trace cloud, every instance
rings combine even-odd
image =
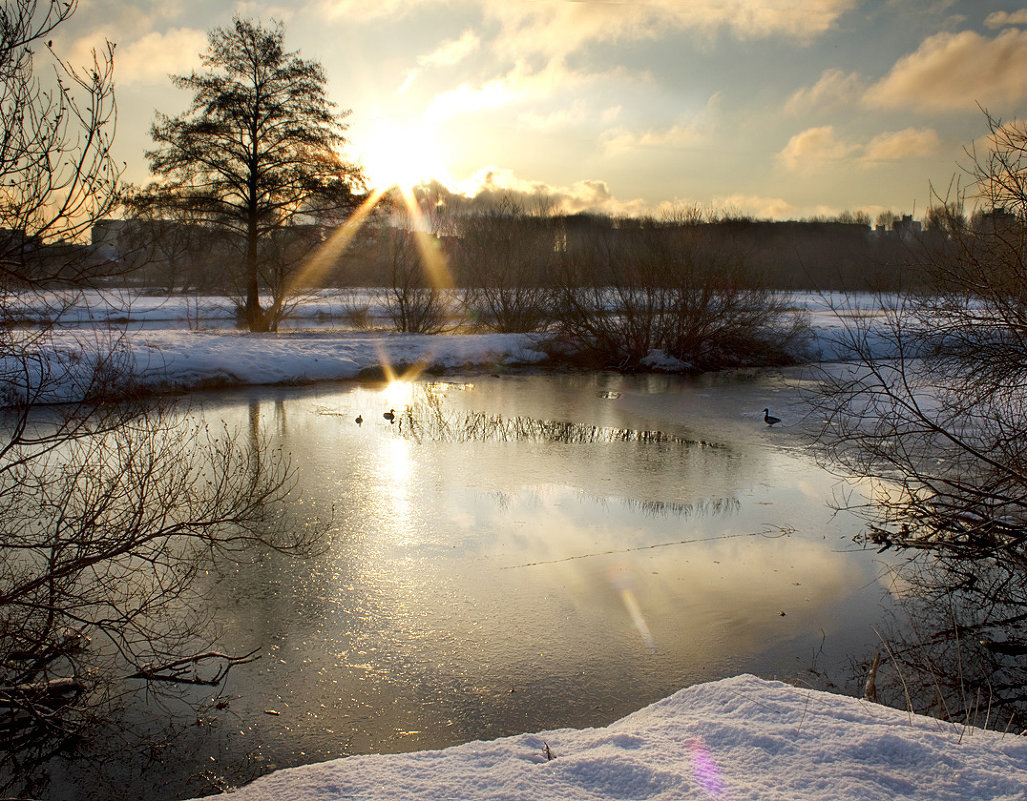
[[[932,129],[918,129],[910,127],[900,131],[883,133],[870,140],[865,147],[862,157],[864,161],[877,161],[898,160],[931,155],[938,151],[940,144],[938,134]]]
[[[315,0],[309,4],[307,13],[325,20],[335,20],[340,19],[354,23],[387,18],[398,18],[415,10],[418,6],[443,4],[442,0],[376,0],[372,3],[365,0]]]
[[[453,0],[380,0],[370,3],[365,0],[312,0],[309,11],[327,19],[343,19],[353,22],[399,17],[426,6],[451,7],[455,5],[478,8],[489,17],[502,21],[510,31],[521,31],[528,40],[534,34],[538,44],[552,52],[568,52],[586,41],[645,38],[661,35],[668,30],[694,30],[709,34],[725,30],[741,40],[782,36],[798,39],[809,39],[834,28],[839,17],[857,5],[857,0],[688,0],[649,0],[645,2],[610,2],[603,0],[506,0],[502,3],[483,0],[460,2]]]
[[[206,50],[208,39],[204,31],[188,28],[176,28],[163,33],[151,32],[131,41],[119,38],[114,56],[117,82],[120,86],[150,83],[167,83],[169,74],[187,72],[199,65],[198,53]],[[97,41],[104,41],[102,36],[89,35],[76,40],[68,50],[68,60],[75,65],[92,64],[92,49],[97,47]]]
[[[498,107],[530,96],[535,101],[586,83],[629,76],[628,69],[597,68],[576,57],[593,44],[667,39],[673,33],[690,31],[711,36],[726,31],[741,39],[783,37],[806,41],[834,27],[840,15],[854,6],[857,0],[692,0],[687,4],[676,0],[650,0],[644,3],[552,0],[508,0],[501,2],[464,2],[480,11],[481,19],[475,30],[492,32],[486,48],[498,69],[476,83],[467,83],[441,95],[432,102],[430,114],[439,119]],[[487,45],[468,29],[458,40],[445,43],[409,72],[400,91],[405,91],[419,73],[430,65],[453,63],[478,49],[485,50]],[[382,14],[382,8],[398,8],[394,0],[384,0],[371,11],[361,12],[353,3],[342,1],[337,6],[351,10],[357,20]],[[633,81],[649,79],[649,74],[636,70],[629,75]],[[405,9],[412,7],[446,0],[412,0]]]
[[[418,57],[417,62],[418,66],[410,71],[399,91],[401,93],[405,92],[424,68],[438,66],[451,66],[459,63],[477,50],[480,45],[480,39],[472,30],[466,29],[458,39],[446,41],[433,51]]]
[[[425,110],[424,117],[435,122],[441,122],[462,114],[472,114],[480,111],[499,107],[511,103],[523,96],[522,92],[511,86],[508,80],[501,78],[489,82],[476,89],[465,82],[456,88],[437,95]]]
[[[837,107],[857,102],[864,92],[866,81],[859,73],[847,73],[839,69],[830,69],[823,72],[820,78],[814,85],[797,90],[787,102],[785,106],[786,111],[793,114],[814,109]]]
[[[855,5],[855,0],[715,0],[650,0],[644,3],[568,2],[561,0],[508,0],[503,3],[487,3],[487,14],[502,25],[502,42],[510,53],[544,53],[557,57],[575,52],[587,43],[609,41],[634,41],[663,38],[670,31],[695,31],[709,36],[724,30],[742,40],[781,36],[803,40],[810,39],[833,28],[840,16]]]
[[[840,160],[850,157],[859,149],[858,145],[839,140],[832,125],[811,128],[794,135],[778,155],[779,160],[788,168],[794,170],[801,170],[827,162]]]
[[[992,29],[996,29],[1008,26],[1019,25],[1027,25],[1027,9],[1020,10],[1011,12],[999,11],[989,14],[984,21],[985,26]]]
[[[887,76],[868,89],[863,102],[870,107],[896,108],[912,108],[923,111],[941,111],[966,110],[978,104],[985,106],[1015,104],[1027,98],[1027,31],[1009,27],[991,39],[972,31],[936,34],[925,40],[915,52],[899,60]]]
[[[519,115],[517,119],[520,126],[537,131],[549,132],[569,129],[589,118],[591,115],[586,103],[581,100],[577,100],[572,103],[558,108],[548,113],[529,111]]]
[[[540,181],[534,181],[520,178],[512,170],[496,166],[481,167],[465,180],[443,188],[448,195],[447,204],[456,211],[466,211],[478,206],[486,206],[504,199],[519,203],[526,208],[535,208],[540,198],[546,199],[554,213],[571,214],[582,212],[604,213],[614,216],[636,216],[648,212],[648,207],[641,199],[623,200],[617,199],[606,182],[601,180],[582,180],[567,186],[556,186]]]
[[[480,40],[473,30],[466,29],[458,39],[446,41],[432,53],[419,57],[418,62],[421,66],[436,65],[452,65],[457,64],[479,48]]]
[[[734,194],[725,196],[717,196],[712,199],[712,205],[717,212],[733,216],[749,215],[761,219],[794,219],[796,215],[796,208],[790,203],[782,198],[742,194]]]
[[[470,114],[515,103],[529,98],[536,103],[557,93],[567,94],[584,85],[606,80],[613,80],[618,75],[616,71],[604,75],[584,74],[567,69],[562,63],[554,62],[537,71],[522,63],[504,75],[485,82],[476,87],[467,83],[437,95],[426,108],[425,117],[438,122],[464,114]]]
[[[640,133],[621,128],[606,132],[599,138],[606,154],[611,155],[642,149],[656,148],[667,149],[678,149],[694,146],[705,140],[706,134],[697,123],[681,124],[661,129],[650,129]]]
[[[793,136],[778,155],[779,161],[790,170],[802,172],[823,166],[828,163],[852,160],[867,166],[884,161],[893,161],[928,156],[936,152],[941,141],[933,129],[907,128],[903,130],[878,134],[865,144],[838,137],[833,126],[821,126],[808,129]]]
[[[652,128],[642,131],[635,131],[623,126],[603,132],[598,139],[606,155],[615,155],[627,152],[649,149],[666,149],[677,150],[699,146],[707,141],[723,98],[722,93],[716,91],[709,98],[704,106],[689,118],[668,127]]]

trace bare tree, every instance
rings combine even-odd
[[[850,371],[830,371],[814,400],[825,422],[819,436],[831,461],[859,475],[883,479],[870,517],[875,538],[880,544],[945,550],[971,558],[1002,553],[1004,558],[1023,560],[1027,533],[1027,209],[1027,189],[1021,183],[1027,164],[1027,125],[1010,124],[988,117],[990,148],[986,154],[971,153],[972,192],[987,212],[973,228],[963,224],[959,206],[947,211],[953,222],[940,225],[945,237],[925,237],[913,264],[925,287],[888,306],[883,320],[855,320],[846,336],[855,367]]]
[[[291,283],[282,277],[283,264],[272,257],[282,252],[271,241],[291,226],[356,208],[352,190],[363,185],[360,169],[343,161],[337,150],[345,144],[346,112],[338,112],[325,93],[326,78],[321,65],[284,50],[284,31],[280,24],[267,28],[253,22],[236,18],[231,28],[216,28],[209,33],[209,48],[202,58],[207,71],[174,77],[174,84],[193,93],[191,108],[177,117],[159,116],[150,133],[158,148],[148,154],[151,170],[165,181],[152,191],[163,193],[168,214],[198,215],[223,232],[227,242],[237,247],[242,258],[238,274],[240,319],[253,331],[276,330],[286,304]],[[260,292],[271,292],[271,305],[264,307]]]
[[[428,334],[440,333],[451,327],[452,297],[449,288],[434,280],[427,260],[444,258],[439,249],[438,240],[429,234],[384,221],[376,226],[376,242],[374,248],[374,259],[377,271],[384,285],[379,291],[379,296],[395,329],[402,332]]]
[[[113,45],[109,43],[85,70],[79,70],[55,57],[50,58],[54,74],[44,84],[33,70],[40,50],[50,51],[49,34],[72,14],[77,3],[33,0],[6,2],[0,14],[0,168],[4,189],[0,202],[0,274],[7,289],[13,286],[51,286],[56,281],[80,281],[97,272],[96,264],[52,247],[55,243],[81,240],[95,220],[113,208],[119,168],[110,156],[116,117],[113,87]]]
[[[982,706],[993,710],[992,723],[1027,709],[1021,665],[1027,650],[1027,369],[1027,153],[1027,125],[986,117],[989,141],[983,152],[969,150],[967,199],[978,206],[967,225],[961,200],[941,197],[932,212],[932,227],[911,252],[910,264],[923,288],[895,299],[882,299],[883,315],[851,319],[846,335],[850,363],[826,368],[812,399],[824,464],[871,487],[871,498],[856,509],[865,516],[867,545],[905,551],[911,557],[902,574],[902,586],[910,589],[903,606],[909,625],[896,627],[880,666],[889,672],[891,701],[905,693],[915,708],[963,721],[983,722]]]
[[[183,412],[138,401],[131,377],[131,353],[115,333],[98,332],[93,341],[60,339],[52,327],[13,327],[21,307],[46,302],[34,289],[80,288],[109,269],[79,247],[60,248],[60,263],[46,255],[53,242],[79,239],[116,202],[118,170],[109,153],[114,118],[112,45],[82,74],[56,59],[56,89],[47,92],[34,73],[34,52],[74,10],[74,3],[15,0],[0,11],[0,182],[5,187],[0,208],[0,271],[0,487],[0,792],[26,792],[46,769],[47,758],[72,746],[90,722],[106,716],[119,688],[133,682],[172,686],[220,681],[231,666],[253,655],[221,653],[214,643],[193,579],[206,561],[225,553],[241,557],[252,544],[293,552],[307,547],[311,535],[277,527],[274,502],[290,485],[284,456],[269,452],[262,442],[186,426]]]

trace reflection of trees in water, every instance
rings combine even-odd
[[[624,442],[650,444],[670,444],[696,448],[723,449],[725,445],[698,439],[691,439],[655,430],[640,430],[599,426],[564,421],[548,420],[527,416],[506,417],[502,415],[454,410],[445,407],[444,385],[427,385],[419,393],[420,397],[396,419],[400,434],[419,442],[430,441],[459,443],[468,442],[547,442],[569,444],[591,444]]]
[[[867,694],[882,703],[948,719],[956,722],[1021,732],[1027,723],[1027,565],[1021,561],[998,558],[974,560],[947,557],[911,560],[899,569],[894,580],[901,597],[896,619],[882,633],[880,664]],[[859,666],[863,674],[871,673],[872,658]]]
[[[680,485],[688,485],[690,471],[708,472],[710,465],[705,460],[698,466],[688,460],[673,460],[674,455],[695,455],[715,451],[722,456],[715,458],[718,465],[732,469],[737,465],[729,446],[701,439],[685,437],[657,430],[640,430],[545,419],[522,415],[510,416],[450,408],[445,402],[446,384],[430,384],[417,386],[414,403],[395,417],[394,432],[419,444],[428,443],[464,444],[469,443],[533,443],[578,446],[623,444],[632,447],[645,463],[644,468],[653,472],[643,474],[645,492],[661,493],[671,491],[666,478],[680,478]],[[620,484],[626,509],[651,517],[670,515],[717,515],[735,512],[740,506],[739,501],[729,497],[683,502],[631,497],[628,484]],[[586,495],[598,501],[606,500],[609,496],[596,494],[590,484],[582,488]],[[657,469],[653,470],[647,462],[650,452],[658,459]]]
[[[667,516],[716,517],[737,513],[741,507],[741,503],[737,498],[725,497],[723,498],[705,499],[692,503],[678,503],[647,500],[639,500],[627,498],[622,501],[625,506],[632,511],[636,511],[647,517],[653,518]]]

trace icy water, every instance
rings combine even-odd
[[[542,729],[604,725],[684,686],[744,672],[824,686],[825,676],[843,684],[850,660],[875,649],[874,627],[887,603],[887,567],[880,556],[852,545],[858,522],[830,508],[839,483],[814,463],[804,444],[795,393],[781,373],[688,378],[604,375],[473,377],[387,386],[349,383],[192,397],[208,420],[268,436],[292,455],[301,480],[291,513],[298,521],[334,507],[330,550],[314,560],[262,555],[251,564],[227,565],[209,578],[229,651],[262,650],[262,659],[234,669],[219,699],[222,708],[176,729],[162,762],[140,762],[119,776],[130,797],[175,798],[237,784],[271,769],[350,754],[424,749]],[[170,716],[139,698],[138,715]],[[767,406],[784,422],[770,429],[761,418]],[[81,798],[99,791],[81,780]],[[382,417],[393,407],[395,423]]]

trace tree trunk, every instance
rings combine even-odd
[[[258,275],[258,236],[255,213],[250,216],[248,224],[246,258],[245,268],[246,272],[246,297],[244,309],[244,319],[249,332],[265,332],[269,330],[267,316],[260,305]]]

